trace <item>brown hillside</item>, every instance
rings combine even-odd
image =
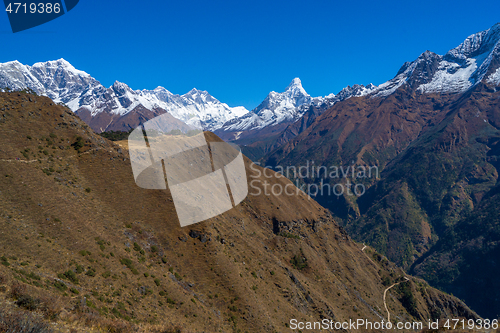
[[[6,325],[5,316],[27,316],[33,312],[41,323],[49,322],[53,330],[67,332],[112,331],[170,332],[177,328],[182,332],[287,332],[289,320],[316,321],[326,318],[338,321],[362,318],[377,322],[387,318],[383,298],[385,290],[394,283],[400,283],[388,291],[386,301],[392,320],[399,321],[433,318],[477,317],[459,300],[429,287],[424,281],[409,276],[405,281],[403,271],[372,250],[352,241],[326,210],[302,193],[294,195],[250,195],[237,207],[215,218],[184,228],[179,226],[171,197],[167,191],[141,189],[135,185],[126,150],[95,134],[86,124],[65,108],[54,104],[50,99],[21,93],[0,93],[0,242],[0,325]],[[269,171],[266,178],[260,169],[246,160],[248,180],[284,187],[289,181]],[[218,140],[213,134],[207,133],[209,140]]]

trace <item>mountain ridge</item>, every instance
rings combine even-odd
[[[500,22],[489,29],[472,35],[459,45],[442,56],[428,50],[419,55],[414,61],[404,63],[393,78],[377,86],[372,84],[347,86],[330,99],[325,99],[330,103],[321,105],[316,107],[318,111],[313,116],[307,115],[307,123],[311,124],[314,117],[318,116],[323,112],[337,103],[353,97],[385,98],[395,93],[401,87],[406,86],[417,94],[432,94],[436,93],[455,94],[464,93],[483,81],[495,85],[500,85]],[[246,153],[258,160],[300,133],[305,128],[299,124],[295,124],[299,118],[276,129],[272,136],[268,135],[269,130],[246,133],[234,132],[223,133],[227,125],[217,132],[222,137],[227,140],[232,140],[243,145]],[[235,118],[229,123],[237,123],[240,118]],[[466,55],[474,56],[477,58],[467,58]],[[305,115],[304,110],[299,116]],[[245,140],[238,139],[247,136]]]
[[[205,91],[194,89],[183,95],[177,95],[160,86],[152,90],[133,90],[124,83],[116,81],[108,89],[86,72],[75,69],[70,63],[63,59],[53,61],[39,62],[31,66],[24,65],[17,61],[0,64],[0,87],[15,90],[30,89],[41,95],[46,95],[58,103],[66,103],[73,112],[89,112],[94,117],[104,112],[109,114],[107,118],[116,118],[115,115],[124,116],[140,105],[150,111],[159,110],[170,113],[174,117],[195,128],[215,129],[234,117],[240,116],[248,112],[244,107],[230,107],[226,104],[222,103]],[[104,127],[102,123],[90,124],[96,131],[109,130],[118,130],[106,123]]]

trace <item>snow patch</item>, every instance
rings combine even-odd
[[[488,83],[493,84],[497,86],[500,86],[500,66],[495,72],[488,77],[487,81]]]
[[[431,82],[422,85],[418,87],[418,90],[424,93],[447,93],[467,91],[473,84],[470,80],[471,77],[478,67],[476,59],[468,59],[465,67],[453,62],[443,61],[440,64],[438,69]]]

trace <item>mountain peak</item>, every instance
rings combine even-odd
[[[192,89],[184,95],[182,96],[194,98],[200,97],[209,98],[213,97],[205,90],[200,90],[196,88],[194,88]]]
[[[61,59],[58,59],[52,62],[54,62],[65,66],[69,66],[73,67],[68,61],[63,58],[59,58]]]
[[[298,78],[294,78],[291,82],[286,89],[287,90],[289,90],[293,88],[294,87],[301,87],[302,89],[302,84],[300,78],[296,77]]]
[[[377,87],[371,83],[366,86],[365,86],[361,84],[354,84],[352,87],[349,85],[341,90],[336,96],[336,97],[339,101],[347,99],[351,97],[357,97],[366,95],[374,91]]]
[[[426,51],[422,53],[419,57],[420,58],[433,58],[439,55],[437,55],[437,54],[431,51],[427,50]]]
[[[119,89],[126,89],[130,87],[126,84],[117,80],[113,83],[112,88],[116,90]]]
[[[305,90],[302,85],[301,80],[298,78],[294,78],[290,84],[287,87],[284,93],[292,98],[296,98],[309,97],[309,95]]]
[[[162,92],[168,91],[165,87],[161,86],[156,87],[153,91]]]
[[[21,63],[17,60],[12,60],[14,61],[4,62],[6,63],[1,63],[0,66],[3,70],[8,70],[6,69],[10,68],[14,70],[26,70],[26,66]]]
[[[488,29],[471,35],[464,40],[460,45],[455,48],[450,50],[446,55],[447,58],[458,60],[463,60],[477,56],[490,51],[496,47],[500,41],[500,23],[497,23]]]
[[[194,94],[200,92],[201,92],[201,91],[194,87],[195,88],[193,88],[186,94]]]
[[[77,69],[70,63],[66,60],[62,58],[61,58],[57,60],[48,61],[44,62],[38,62],[32,65],[33,68],[46,69],[62,69],[73,74],[83,76],[89,77],[91,76],[87,73],[83,71]]]
[[[44,62],[38,62],[33,65],[33,67],[43,67],[54,66],[67,67],[74,68],[69,62],[62,58],[55,60],[51,60]]]

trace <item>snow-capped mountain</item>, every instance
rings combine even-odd
[[[370,83],[371,84],[369,84],[365,86],[361,84],[356,84],[352,86],[348,86],[344,88],[336,95],[334,95],[334,102],[342,101],[351,97],[358,97],[370,94],[372,92],[376,89],[376,86]]]
[[[108,88],[85,72],[76,69],[64,59],[38,63],[28,67],[16,61],[0,64],[0,88],[9,88],[15,90],[29,88],[40,94],[49,96],[56,102],[66,104],[87,122],[96,131],[127,129],[134,124],[139,124],[165,112],[189,126],[183,128],[201,128],[214,131],[226,139],[234,140],[244,136],[250,136],[267,128],[277,131],[298,120],[313,106],[320,113],[340,101],[353,97],[361,96],[384,97],[391,94],[404,85],[419,93],[462,93],[482,81],[492,85],[500,86],[500,22],[487,30],[471,35],[461,44],[443,56],[427,51],[421,54],[415,61],[405,63],[394,78],[378,86],[372,84],[347,86],[336,95],[332,94],[324,97],[311,97],[303,88],[300,79],[294,78],[283,93],[271,92],[261,104],[250,112],[243,107],[230,107],[211,96],[208,92],[194,89],[183,95],[173,94],[163,87],[159,87],[153,90],[133,90],[127,85],[118,81]]]
[[[331,99],[335,97],[334,93],[326,97],[312,97],[303,89],[300,78],[294,78],[283,93],[270,92],[263,102],[253,110],[243,116],[234,119],[224,124],[220,131],[239,131],[258,130],[269,126],[273,126],[285,122],[293,122],[300,118],[310,105],[318,106],[324,103],[326,99]]]
[[[113,122],[138,108],[151,111],[155,110],[157,114],[166,111],[174,117],[195,128],[214,130],[222,126],[226,122],[249,112],[243,107],[230,107],[226,104],[219,101],[207,92],[194,89],[183,95],[173,94],[163,87],[159,87],[153,90],[132,90],[127,84],[116,81],[109,89],[105,87],[98,81],[85,72],[75,69],[71,64],[63,59],[38,63],[31,66],[24,65],[17,61],[0,64],[0,87],[18,90],[29,88],[42,95],[46,95],[51,98],[57,103],[64,103],[77,113],[90,112],[91,117],[95,117],[104,112],[109,114],[111,122],[103,127],[102,124],[92,126],[97,132],[113,128]]]
[[[231,120],[224,125],[216,132],[228,139],[235,140],[240,138],[242,133],[246,131],[255,131],[285,123],[293,123],[299,119],[308,111],[311,106],[321,110],[326,110],[337,102],[351,97],[368,95],[377,88],[372,83],[366,86],[360,85],[347,86],[336,95],[332,93],[324,97],[311,97],[304,89],[299,78],[294,78],[283,93],[271,92],[261,104],[253,110],[243,116]],[[226,133],[233,133],[232,137]]]
[[[427,50],[412,62],[405,62],[394,78],[377,86],[370,84],[366,86],[360,85],[345,88],[334,97],[330,102],[337,102],[352,97],[369,95],[373,97],[382,97],[390,95],[400,87],[406,85],[420,93],[463,93],[480,82],[485,82],[496,86],[500,85],[500,22],[489,29],[469,36],[465,41],[442,56]]]
[[[63,59],[41,63],[37,63],[32,66],[24,65],[17,61],[13,61],[0,64],[0,87],[15,90],[20,90],[28,88],[32,89],[38,94],[42,94],[46,95],[58,103],[62,102],[68,104],[78,107],[79,106],[74,104],[84,89],[94,91],[101,90],[101,94],[106,89],[88,74],[82,71],[77,70],[69,63]]]
[[[223,125],[216,133],[228,140],[237,140],[243,138],[262,136],[262,129],[275,127],[275,131],[279,131],[283,124],[293,123],[299,119],[313,106],[319,110],[318,114],[332,106],[336,103],[353,97],[368,96],[375,98],[389,96],[402,86],[406,85],[418,93],[462,93],[481,81],[495,85],[500,85],[500,22],[489,29],[469,36],[464,42],[443,56],[427,51],[423,52],[414,62],[406,62],[400,69],[394,78],[377,86],[372,84],[348,86],[340,91],[337,95],[331,94],[325,97],[312,98],[303,88],[299,79],[295,78],[283,93],[271,92],[263,102],[256,108],[243,116],[231,120]],[[264,136],[269,135],[268,129]]]
[[[462,93],[482,81],[495,85],[500,85],[500,22],[489,29],[469,36],[465,41],[442,56],[429,51],[422,53],[415,61],[405,63],[393,79],[376,87],[371,93],[376,97],[391,95],[396,89],[405,84],[421,93]]]

